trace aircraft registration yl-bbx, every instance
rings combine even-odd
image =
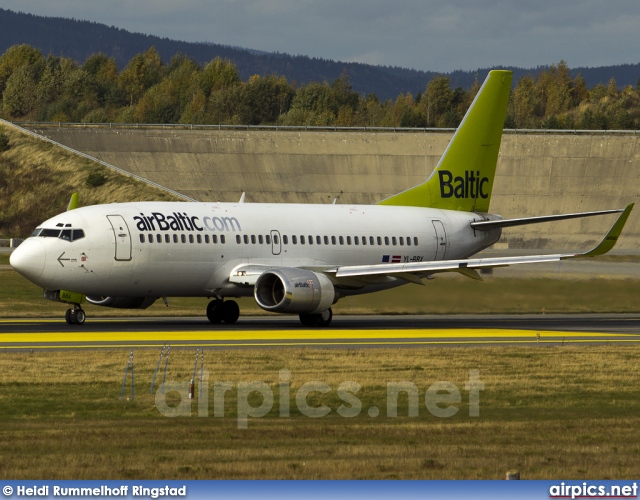
[[[510,71],[491,71],[432,174],[425,182],[373,205],[342,205],[161,202],[117,203],[76,208],[73,196],[69,210],[42,223],[11,255],[10,264],[27,279],[44,288],[44,297],[73,305],[66,313],[66,322],[80,324],[85,322],[84,300],[96,305],[119,308],[145,308],[167,296],[199,296],[212,298],[207,307],[207,316],[212,323],[235,323],[239,316],[239,305],[229,298],[253,295],[258,305],[266,311],[298,314],[303,325],[329,326],[332,318],[331,306],[344,297],[378,291],[409,283],[421,284],[436,273],[455,272],[480,280],[478,269],[601,255],[613,248],[632,208],[506,220],[488,213],[512,78]],[[586,253],[484,258],[469,258],[498,241],[503,227],[607,214],[622,213],[599,245]]]

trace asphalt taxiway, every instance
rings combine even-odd
[[[640,343],[640,315],[563,315],[419,316],[335,316],[330,328],[304,328],[295,317],[242,317],[235,325],[213,325],[203,318],[90,318],[83,326],[67,325],[63,319],[0,319],[0,350],[126,347],[152,347],[169,344],[175,347],[185,346],[205,346],[214,348],[295,346],[364,347],[481,345],[599,343],[621,344]]]

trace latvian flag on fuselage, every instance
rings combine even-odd
[[[387,255],[383,255],[382,260],[383,263],[390,263],[388,262],[395,263],[400,263],[401,261],[401,256],[399,255],[392,255],[394,256]]]

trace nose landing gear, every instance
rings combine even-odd
[[[80,325],[84,324],[86,317],[84,310],[78,305],[74,304],[74,308],[67,310],[65,314],[65,319],[68,324],[73,324]]]

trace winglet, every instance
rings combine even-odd
[[[621,233],[634,206],[634,203],[628,205],[599,244],[591,250],[585,253],[575,255],[575,257],[591,257],[603,255],[610,251],[615,245]]]
[[[78,208],[79,198],[79,196],[77,192],[72,194],[68,205],[67,210],[68,211]]]

